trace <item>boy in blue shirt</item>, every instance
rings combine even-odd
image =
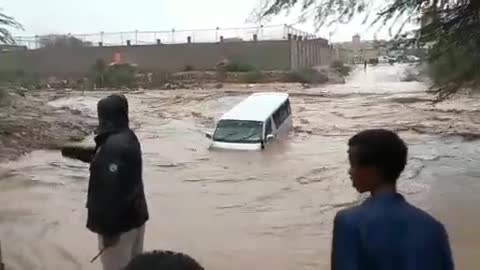
[[[349,173],[354,187],[361,193],[370,192],[371,196],[361,205],[337,212],[334,222],[332,249],[332,270],[453,270],[454,266],[447,234],[442,224],[425,212],[411,205],[396,191],[396,182],[405,167],[407,160],[407,146],[393,131],[381,130],[367,130],[359,133],[350,139],[348,152],[350,165]]]

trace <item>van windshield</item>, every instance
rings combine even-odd
[[[257,143],[261,142],[263,127],[263,123],[256,121],[227,120],[222,120],[218,123],[213,139],[214,141],[236,143]]]

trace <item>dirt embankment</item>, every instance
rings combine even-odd
[[[0,161],[4,161],[14,159],[33,150],[51,148],[68,141],[77,140],[81,140],[93,130],[94,124],[94,120],[68,108],[54,108],[48,105],[47,106],[48,98],[41,95],[36,95],[21,93],[11,90],[0,90]]]
[[[222,88],[224,84],[260,84],[283,83],[301,83],[305,85],[338,84],[343,84],[351,68],[342,64],[338,67],[330,66],[315,67],[292,70],[274,70],[270,71],[253,69],[249,70],[239,71],[212,70],[208,71],[195,71],[195,70],[171,73],[165,72],[154,72],[136,71],[123,78],[124,74],[116,71],[111,74],[112,78],[101,84],[94,83],[91,78],[78,79],[55,77],[44,78],[38,81],[33,80],[31,84],[26,85],[20,81],[13,84],[20,85],[32,90],[49,89],[53,89],[60,90],[64,89],[87,90],[109,90],[120,89],[129,90],[137,88],[146,89],[160,89],[165,90],[188,89],[195,90],[209,88]]]

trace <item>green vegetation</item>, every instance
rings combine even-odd
[[[247,83],[260,83],[264,81],[265,77],[265,76],[262,72],[257,70],[252,70],[254,71],[250,71],[243,75],[243,81]]]
[[[107,66],[103,59],[98,59],[91,69],[91,73],[90,78],[93,83],[99,88],[110,87],[114,88],[125,87],[134,87],[136,84],[136,76],[138,72],[136,67],[129,64],[116,64]]]
[[[432,79],[441,98],[445,98],[454,93],[459,89],[464,87],[469,88],[477,88],[480,84],[480,58],[479,45],[476,45],[476,53],[471,52],[475,49],[469,45],[463,45],[454,50],[448,47],[441,53],[431,59],[430,64],[427,69],[427,73]],[[442,45],[438,45],[433,49],[433,54],[437,53],[436,51],[441,49]]]
[[[429,73],[433,80],[434,85],[442,96],[447,96],[462,88],[480,84],[480,74],[479,70],[480,56],[479,44],[480,38],[480,1],[476,0],[391,0],[381,1],[359,0],[354,1],[334,0],[310,0],[306,1],[294,0],[263,0],[256,13],[258,19],[264,19],[298,7],[302,10],[301,21],[312,18],[317,29],[326,26],[349,23],[356,16],[364,17],[364,22],[381,27],[388,27],[389,32],[393,35],[399,48],[419,48],[426,47],[430,48],[427,59],[429,66]],[[404,31],[405,25],[417,25],[417,29],[410,31]]]
[[[219,82],[224,82],[228,77],[227,73],[247,73],[241,76],[241,80],[247,83],[255,83],[260,82],[264,78],[263,74],[254,67],[248,64],[243,63],[239,61],[232,61],[224,60],[217,64],[216,70],[216,77]]]
[[[337,72],[343,76],[348,76],[352,70],[353,69],[349,66],[345,65],[343,61],[338,60],[331,62],[331,68],[332,68]]]
[[[324,74],[313,68],[303,68],[297,70],[291,71],[285,74],[284,78],[284,82],[295,82],[309,84],[319,84],[324,83],[328,81],[328,76]]]
[[[237,61],[233,61],[233,62],[226,64],[223,68],[224,71],[229,72],[248,72],[255,71],[255,68],[252,66],[248,64],[242,63]]]

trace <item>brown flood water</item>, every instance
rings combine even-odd
[[[296,86],[280,85],[238,89],[140,92],[129,94],[132,123],[143,144],[145,169],[144,176],[151,217],[147,226],[146,249],[168,249],[185,252],[196,258],[208,269],[218,270],[273,269],[329,269],[329,263],[332,219],[337,210],[362,200],[351,187],[347,173],[346,142],[351,135],[365,128],[384,127],[398,130],[411,147],[409,165],[400,182],[400,190],[411,200],[444,222],[449,232],[458,269],[478,269],[480,265],[480,211],[476,209],[480,203],[480,142],[461,135],[478,133],[480,110],[480,103],[472,99],[463,99],[432,105],[422,83],[398,81],[404,67],[380,66],[355,72],[346,84],[304,90]],[[85,205],[88,171],[87,165],[62,158],[58,152],[37,151],[17,161],[0,165],[0,240],[8,269],[100,269],[99,263],[89,264],[90,259],[96,254],[96,237],[85,229],[86,210]],[[271,148],[261,152],[209,151],[203,132],[213,126],[214,120],[251,92],[265,90],[288,91],[292,94],[295,127],[287,140],[276,142]],[[69,106],[95,116],[95,105],[98,99],[108,93],[77,93],[54,101],[52,106]]]

